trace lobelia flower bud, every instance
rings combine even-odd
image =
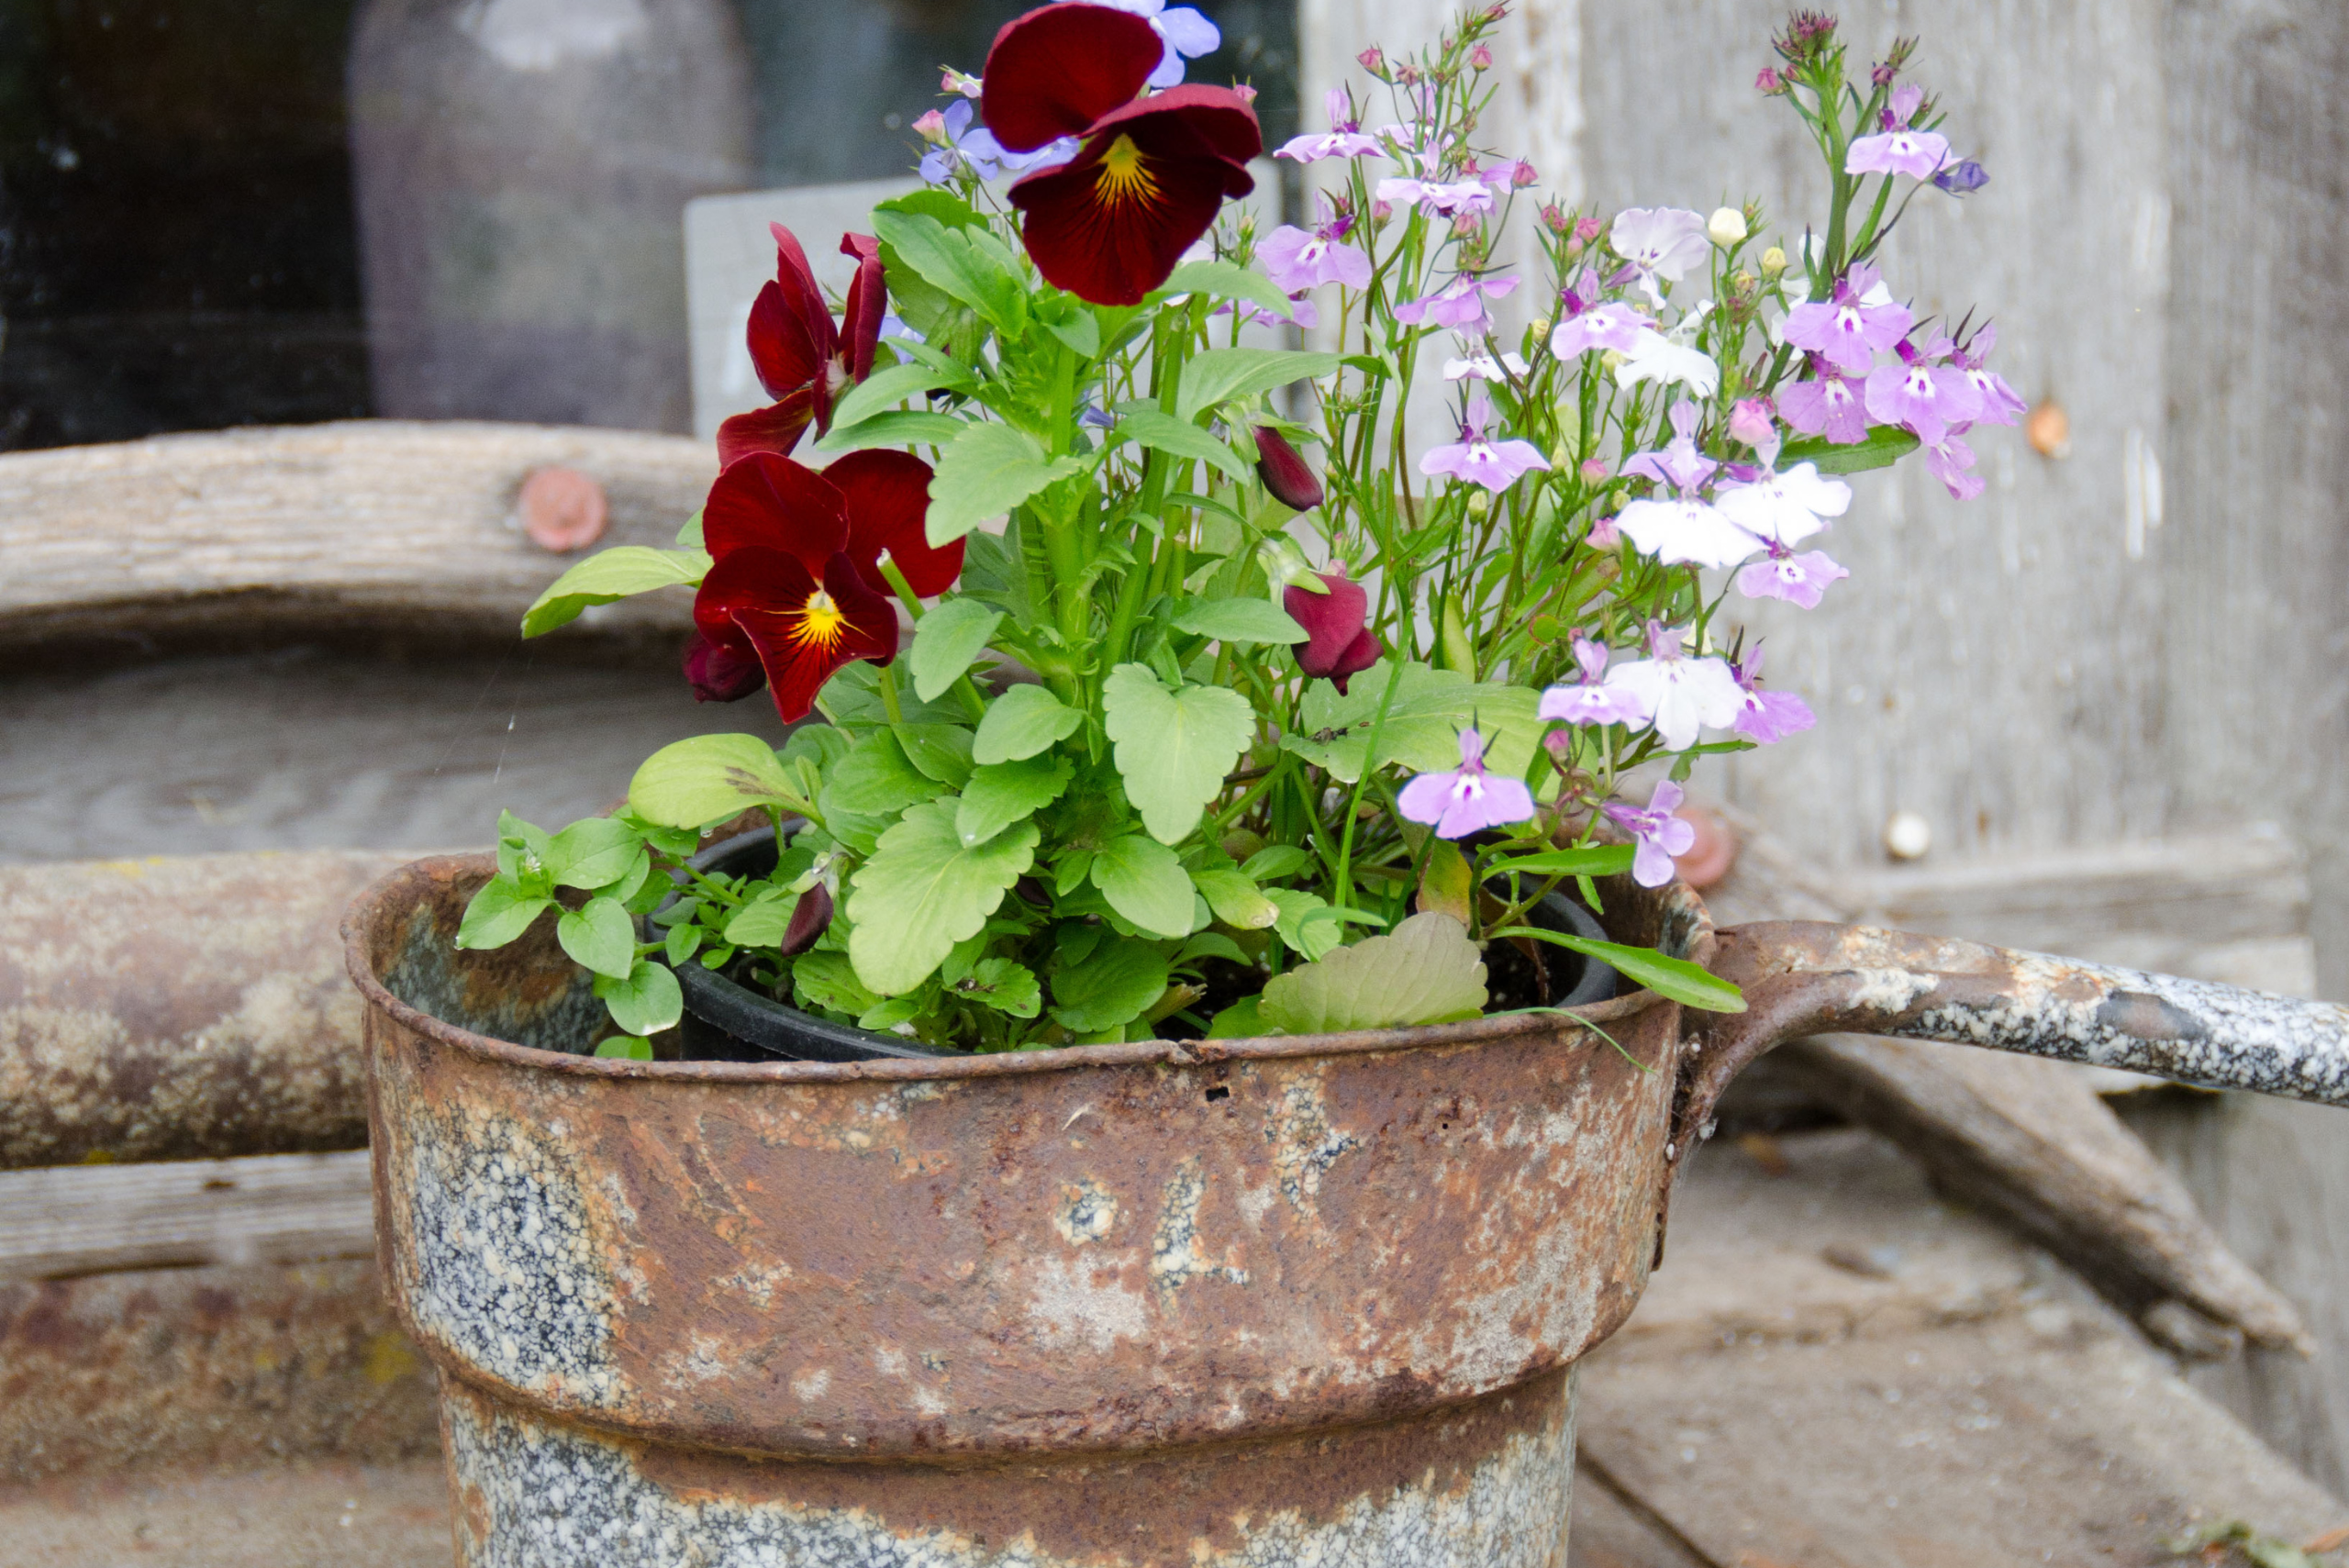
[[[1554,323],[1548,317],[1537,317],[1529,327],[1529,334],[1531,343],[1538,344],[1547,341]]]
[[[944,145],[948,139],[943,114],[934,108],[924,113],[913,122],[910,128],[926,141],[933,145]]]
[[[1493,57],[1488,47],[1481,42],[1473,48],[1469,57],[1469,63],[1474,70],[1480,72],[1489,70],[1493,64]]]
[[[1528,160],[1518,160],[1515,163],[1511,180],[1512,185],[1518,188],[1530,187],[1538,182],[1539,175],[1533,165]]]
[[[1553,232],[1564,233],[1568,226],[1567,215],[1554,201],[1542,206],[1540,215],[1544,225]]]
[[[1258,473],[1267,492],[1284,505],[1299,513],[1320,505],[1325,495],[1320,483],[1293,446],[1278,430],[1259,425],[1253,431],[1259,453]]]
[[[1788,264],[1787,255],[1780,247],[1774,245],[1766,250],[1761,259],[1761,265],[1764,275],[1767,277],[1775,277],[1783,272]]]
[[[1231,90],[1242,102],[1252,106],[1258,95],[1258,89],[1251,83],[1235,83]]]
[[[1375,45],[1363,50],[1357,57],[1357,62],[1371,74],[1384,80],[1386,74],[1386,66],[1382,50]]]
[[[1722,206],[1713,212],[1707,222],[1706,230],[1708,237],[1715,246],[1726,250],[1742,243],[1748,236],[1748,228],[1743,214],[1738,209]]]
[[[1489,493],[1479,487],[1473,490],[1469,495],[1466,504],[1467,514],[1471,518],[1480,520],[1489,515],[1491,506]]]

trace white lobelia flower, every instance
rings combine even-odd
[[[1852,502],[1852,488],[1842,481],[1822,478],[1812,463],[1803,462],[1782,473],[1767,473],[1752,483],[1724,485],[1717,489],[1713,504],[1731,522],[1764,540],[1790,546],[1827,528],[1830,519],[1842,516]]]
[[[1696,743],[1701,728],[1725,728],[1733,725],[1743,709],[1743,693],[1727,662],[1718,657],[1688,658],[1681,651],[1684,633],[1651,621],[1648,629],[1652,659],[1610,667],[1606,677],[1606,686],[1625,694],[1649,715],[1656,732],[1668,749],[1678,752]]]
[[[1682,384],[1701,399],[1712,396],[1720,385],[1720,366],[1699,349],[1675,342],[1659,332],[1644,331],[1639,333],[1614,373],[1619,385],[1627,388],[1649,380],[1661,384]]]
[[[1464,357],[1447,359],[1442,373],[1447,382],[1471,378],[1485,381],[1499,381],[1511,377],[1522,377],[1529,373],[1529,366],[1522,357],[1513,352],[1504,352],[1497,361],[1481,347],[1468,345]]]
[[[1617,528],[1637,549],[1666,564],[1688,563],[1710,567],[1726,567],[1743,562],[1760,549],[1760,541],[1713,506],[1690,494],[1633,501],[1625,505],[1615,519]]]

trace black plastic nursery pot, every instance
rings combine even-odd
[[[844,1062],[959,1056],[965,1053],[896,1035],[877,1033],[812,1015],[691,960],[675,968],[686,1006],[681,1029],[686,1060]],[[1603,962],[1561,948],[1549,953],[1550,1006],[1573,1007],[1606,1001],[1616,994],[1618,976]],[[761,875],[774,869],[778,854],[774,829],[763,828],[710,845],[690,860],[696,871],[730,875]],[[1545,928],[1604,941],[1606,930],[1580,902],[1554,891],[1530,916]]]

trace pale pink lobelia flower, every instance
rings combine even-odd
[[[1536,814],[1532,793],[1521,779],[1489,773],[1484,761],[1484,740],[1472,727],[1459,732],[1460,767],[1451,772],[1424,773],[1408,780],[1397,795],[1397,806],[1406,819],[1432,826],[1438,838],[1455,840],[1479,830],[1528,820]]]
[[[1876,423],[1904,425],[1928,445],[1938,444],[1950,426],[1968,424],[1981,412],[1981,395],[1964,371],[1946,362],[1951,342],[1943,337],[1921,350],[1904,339],[1896,346],[1902,363],[1877,367],[1866,378],[1865,396],[1868,414]]]
[[[1491,410],[1489,402],[1480,391],[1471,401],[1458,443],[1432,449],[1420,459],[1419,472],[1428,477],[1446,476],[1478,484],[1497,495],[1527,472],[1534,469],[1548,470],[1551,465],[1533,444],[1521,439],[1493,440],[1490,436]]]
[[[1985,361],[1997,344],[1996,324],[1987,323],[1955,351],[1954,358],[1980,398],[1981,412],[1976,416],[1976,422],[2013,425],[2029,406],[2000,375],[1987,369]]]
[[[1482,381],[1500,381],[1514,377],[1523,377],[1529,373],[1529,366],[1522,357],[1512,351],[1505,351],[1497,360],[1482,347],[1472,341],[1463,341],[1464,357],[1448,359],[1443,369],[1444,379],[1451,381],[1472,379]]]
[[[1633,879],[1643,887],[1660,887],[1671,882],[1675,875],[1675,856],[1687,853],[1696,843],[1695,825],[1674,815],[1685,797],[1682,788],[1667,780],[1659,781],[1645,809],[1609,801],[1602,808],[1607,817],[1631,834],[1637,846],[1632,870]]]
[[[1682,648],[1682,633],[1652,620],[1647,626],[1652,658],[1615,667],[1607,683],[1636,702],[1668,750],[1684,751],[1696,742],[1701,727],[1726,728],[1733,723],[1742,706],[1742,694],[1726,661],[1717,657],[1687,657]]]
[[[1782,331],[1787,343],[1813,351],[1850,376],[1865,375],[1875,365],[1876,352],[1889,350],[1905,337],[1913,323],[1913,313],[1892,298],[1875,268],[1858,264],[1837,283],[1830,301],[1796,306],[1787,315]]]
[[[1835,444],[1853,444],[1865,439],[1867,428],[1864,384],[1829,371],[1819,357],[1813,356],[1810,363],[1817,378],[1783,384],[1776,395],[1780,413],[1791,428],[1807,435],[1823,435]]]
[[[1980,495],[1986,487],[1986,480],[1970,471],[1976,457],[1961,435],[1970,427],[1959,425],[1951,428],[1938,440],[1926,444],[1924,462],[1928,471],[1943,484],[1955,500],[1969,500]]]
[[[1827,587],[1850,573],[1822,551],[1815,550],[1796,554],[1780,543],[1770,541],[1768,559],[1745,565],[1736,574],[1735,583],[1741,594],[1749,598],[1776,598],[1807,609],[1816,607]]]
[[[1923,90],[1912,83],[1903,85],[1892,95],[1891,106],[1882,112],[1882,133],[1854,139],[1849,148],[1844,172],[1849,175],[1901,173],[1920,181],[1931,178],[1950,161],[1951,148],[1946,138],[1935,132],[1911,129],[1909,120],[1922,103]]]
[[[1279,226],[1259,244],[1256,256],[1264,272],[1283,292],[1293,295],[1332,282],[1357,291],[1367,287],[1371,274],[1370,259],[1359,249],[1342,242],[1354,223],[1351,214],[1333,214],[1324,201],[1320,210],[1321,222],[1310,231],[1287,225]]]
[[[1642,331],[1653,331],[1652,323],[1626,305],[1612,302],[1586,306],[1575,290],[1561,291],[1562,310],[1550,339],[1551,352],[1560,360],[1571,359],[1595,349],[1629,353]]]
[[[1603,645],[1578,636],[1573,640],[1574,654],[1583,674],[1578,683],[1550,687],[1542,694],[1537,713],[1541,718],[1575,724],[1614,724],[1639,725],[1646,722],[1649,715],[1638,699],[1604,683],[1609,651]]]
[[[1325,96],[1325,107],[1331,128],[1326,133],[1299,135],[1287,141],[1274,154],[1303,164],[1332,157],[1359,157],[1379,151],[1380,144],[1377,137],[1364,133],[1353,115],[1350,97],[1343,88],[1331,88]]]
[[[1813,728],[1817,717],[1802,699],[1789,693],[1763,691],[1760,686],[1763,650],[1757,645],[1742,663],[1731,666],[1741,695],[1741,710],[1731,728],[1762,744],[1772,744],[1788,735]]]
[[[1659,307],[1664,301],[1659,281],[1675,282],[1684,277],[1690,267],[1705,265],[1712,252],[1704,217],[1696,212],[1668,208],[1626,208],[1616,215],[1609,230],[1609,245],[1631,266],[1638,284]]]
[[[1480,334],[1491,328],[1483,301],[1486,297],[1500,298],[1512,292],[1520,280],[1515,274],[1494,275],[1463,272],[1435,293],[1394,306],[1392,314],[1396,320],[1408,325],[1437,325]]]

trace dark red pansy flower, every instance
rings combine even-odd
[[[1268,493],[1291,509],[1303,512],[1319,505],[1325,497],[1320,483],[1290,442],[1277,430],[1263,426],[1255,427],[1254,435],[1260,456],[1258,473]]]
[[[840,250],[859,262],[845,300],[846,317],[836,327],[796,236],[780,223],[770,226],[778,248],[777,277],[763,288],[751,313],[746,337],[754,369],[775,404],[723,421],[718,438],[721,467],[754,451],[788,453],[812,422],[820,435],[829,430],[834,404],[845,390],[871,373],[886,295],[876,238],[844,234]]]
[[[804,718],[826,679],[856,658],[886,664],[896,654],[900,628],[881,560],[885,554],[918,595],[934,595],[951,584],[962,568],[962,542],[933,549],[924,534],[930,465],[902,451],[869,450],[846,456],[820,473],[778,453],[756,452],[728,467],[712,487],[704,510],[704,543],[714,561],[694,605],[696,628],[712,647],[704,667],[714,675],[729,661],[754,660],[763,669],[785,722]]]
[[[1023,211],[1023,240],[1046,281],[1098,305],[1133,305],[1166,280],[1185,250],[1207,231],[1224,200],[1250,194],[1254,184],[1244,165],[1262,151],[1261,128],[1245,97],[1230,89],[1187,83],[1137,100],[1163,48],[1154,30],[1141,17],[1095,5],[1065,4],[1030,12],[999,31],[985,70],[986,126],[1007,150],[1026,153],[1064,135],[1081,138],[1079,150],[1069,161],[1033,172],[1013,185],[1009,199]]]
[[[733,702],[746,697],[765,687],[766,673],[755,657],[737,656],[696,630],[690,635],[682,655],[682,667],[696,702]]]
[[[1294,585],[1284,590],[1284,605],[1289,616],[1308,632],[1307,640],[1293,647],[1299,668],[1309,678],[1330,678],[1341,695],[1346,694],[1350,677],[1369,668],[1383,654],[1383,646],[1366,626],[1368,601],[1364,589],[1338,573],[1316,573],[1330,591],[1322,595]]]

